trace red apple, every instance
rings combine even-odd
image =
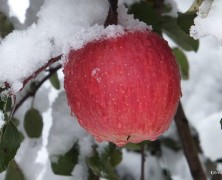
[[[179,69],[168,43],[155,33],[151,31],[137,31],[133,32],[127,32],[123,35],[118,37],[103,39],[88,43],[83,48],[76,51],[71,51],[64,67],[64,85],[71,110],[77,118],[81,126],[84,128],[99,141],[109,141],[121,146],[129,142],[136,143],[146,140],[154,140],[168,129],[176,111],[179,100],[181,96],[180,79],[180,74]]]

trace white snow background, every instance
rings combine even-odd
[[[25,21],[25,25],[14,19],[14,23],[19,31],[15,31],[0,43],[0,80],[10,82],[15,92],[21,88],[21,83],[23,78],[32,73],[34,69],[40,67],[50,58],[62,53],[66,54],[70,48],[79,48],[84,44],[93,39],[98,38],[102,35],[110,36],[115,28],[114,33],[122,33],[123,27],[119,26],[116,28],[111,26],[105,30],[102,25],[109,9],[106,0],[72,0],[60,1],[56,0],[40,1],[38,2],[43,5],[39,12],[40,5],[34,0],[30,0],[30,6],[27,12],[38,12],[39,21],[35,24],[31,25],[37,18],[33,13],[26,21],[23,14],[25,7],[28,7],[27,0],[22,7],[20,1],[17,5],[15,0],[10,0],[11,10],[10,15],[21,15],[21,21]],[[215,0],[209,12],[205,13],[206,9],[203,5],[195,20],[195,24],[191,29],[191,35],[196,38],[200,38],[200,47],[197,53],[191,52],[186,52],[189,61],[190,69],[190,80],[182,82],[182,89],[183,95],[182,100],[186,114],[190,122],[197,130],[199,134],[201,146],[206,157],[215,160],[222,157],[222,143],[219,142],[222,138],[222,133],[219,122],[222,116],[222,78],[221,74],[222,64],[222,47],[220,43],[222,37],[221,33],[222,25],[219,18],[222,11],[222,4],[220,0]],[[16,156],[16,160],[19,164],[28,180],[46,180],[44,179],[62,180],[77,179],[82,180],[86,180],[85,166],[83,158],[87,156],[91,150],[90,144],[94,141],[84,130],[80,128],[75,120],[70,115],[70,111],[67,105],[64,90],[57,91],[51,88],[50,84],[46,83],[37,94],[34,106],[42,112],[45,124],[42,138],[36,139],[30,139],[26,137]],[[161,163],[156,158],[149,155],[146,162],[146,176],[153,180],[161,180],[163,177],[156,170],[165,165],[169,168],[174,180],[187,180],[191,179],[188,167],[183,154],[180,150],[177,154],[164,147]],[[80,144],[81,153],[79,163],[74,169],[72,173],[74,177],[66,177],[54,175],[51,170],[48,154],[55,155],[64,152],[72,146],[75,138],[81,139]],[[140,175],[140,156],[136,154],[124,152],[123,160],[118,167],[118,173],[131,172],[138,180]],[[132,21],[131,17],[127,16],[124,8],[122,6],[119,10],[121,18],[120,22],[125,27],[139,26],[140,29],[146,27],[137,21]],[[30,108],[31,100],[28,100],[15,115],[22,121],[25,112]],[[178,8],[182,11],[186,11],[193,1],[191,0],[177,2]],[[164,136],[170,136],[175,129],[174,124],[172,124],[171,128]],[[0,9],[5,6],[5,0],[0,0]],[[17,13],[16,7],[21,6],[18,10],[24,7],[23,11]],[[4,180],[4,173],[1,173],[0,179]],[[19,128],[24,132],[21,121]],[[59,74],[62,83],[63,76],[61,72]],[[105,143],[98,144],[102,149]],[[2,114],[0,111],[0,123],[1,125]],[[168,39],[171,46],[175,45]]]

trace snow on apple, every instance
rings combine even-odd
[[[103,39],[91,42],[79,50],[70,52],[67,62],[64,67],[64,76],[65,74],[64,84],[66,91],[69,104],[80,124],[83,127],[99,141],[109,141],[113,142],[119,146],[121,146],[129,142],[137,143],[146,140],[154,140],[168,129],[176,110],[181,94],[179,69],[171,50],[165,40],[155,33],[149,30],[134,30],[132,31],[126,30],[125,34],[117,37]]]

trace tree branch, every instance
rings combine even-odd
[[[41,72],[46,68],[48,67],[59,60],[60,60],[62,55],[59,55],[59,56],[52,58],[47,62],[49,63],[47,63],[35,71],[32,75],[28,77],[23,80],[23,85],[22,90],[26,84],[32,79],[34,78]],[[8,82],[4,82],[5,87],[0,89],[0,93],[4,92],[3,91],[11,88],[10,84]]]
[[[144,174],[145,170],[144,172],[145,167],[144,169],[145,163],[145,144],[142,144],[141,147],[141,175],[140,180],[145,180],[145,174],[144,176],[145,172]]]
[[[109,7],[110,5],[108,15],[104,24],[105,27],[109,26],[107,25],[111,25],[113,24],[117,25],[118,21],[118,15],[117,10],[118,4],[118,0],[109,0]]]
[[[47,79],[48,79],[58,70],[62,67],[62,65],[58,65],[57,67],[50,69],[49,74],[44,77],[35,87],[35,88],[30,90],[16,105],[14,109],[13,114],[17,111],[20,106],[30,97],[33,97],[36,93],[37,91]]]
[[[194,180],[207,180],[206,176],[202,167],[201,163],[199,159],[197,150],[196,150],[194,142],[190,131],[188,121],[183,110],[181,103],[180,102],[175,116],[175,121],[181,141],[183,146],[183,150],[187,160],[190,170],[192,176]]]

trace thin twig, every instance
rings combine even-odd
[[[109,7],[110,5],[108,15],[104,24],[105,28],[106,27],[109,25],[115,24],[115,26],[118,22],[118,15],[117,10],[118,4],[118,0],[109,0]]]
[[[51,68],[49,74],[44,77],[35,87],[35,88],[30,90],[16,105],[13,113],[14,114],[18,109],[29,97],[33,97],[37,91],[47,79],[49,79],[56,71],[62,67],[62,65],[58,65],[57,67],[53,68]]]
[[[10,113],[9,119],[12,119],[14,110],[15,110],[16,104],[16,95],[13,95],[13,105],[12,109]]]
[[[207,179],[205,174],[198,156],[198,153],[195,146],[191,133],[189,126],[188,121],[183,110],[181,103],[179,103],[178,109],[176,114],[175,117],[175,121],[181,141],[183,146],[183,150],[187,160],[190,170],[192,176],[194,180],[205,180]]]
[[[141,147],[141,176],[140,180],[145,180],[145,170],[144,172],[145,167],[144,169],[145,163],[145,144],[142,144]]]
[[[34,78],[41,72],[51,65],[59,60],[60,60],[62,55],[59,55],[59,56],[52,58],[48,61],[49,62],[37,70],[30,76],[26,78],[23,82],[23,88],[27,83],[28,82],[32,79]]]

